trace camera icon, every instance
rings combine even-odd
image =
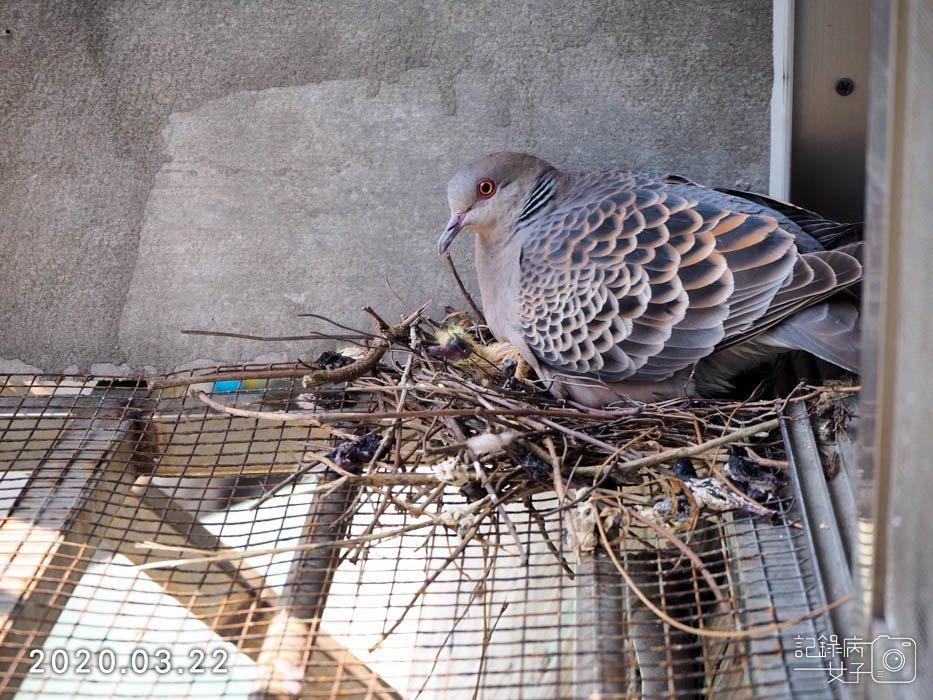
[[[880,635],[871,641],[871,676],[874,681],[880,683],[909,683],[916,679],[916,657],[917,653],[915,640],[910,638],[892,637],[888,635]]]

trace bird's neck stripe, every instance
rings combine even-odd
[[[522,226],[553,199],[556,186],[556,180],[552,173],[546,172],[540,175],[525,198],[517,220],[516,227]]]

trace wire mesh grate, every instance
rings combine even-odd
[[[788,485],[769,502],[770,518],[739,511],[702,512],[675,537],[649,517],[651,505],[666,498],[676,511],[680,497],[659,479],[591,485],[553,484],[529,466],[487,471],[497,502],[475,484],[445,484],[429,467],[452,453],[437,439],[441,431],[476,432],[475,416],[402,419],[411,378],[402,365],[385,370],[404,393],[380,390],[380,382],[308,393],[298,377],[302,368],[282,365],[214,370],[295,375],[228,382],[165,376],[161,388],[120,378],[8,375],[0,385],[0,698],[294,697],[315,698],[832,697],[823,676],[799,671],[795,639],[828,633],[830,624],[805,529]],[[595,447],[544,425],[533,438],[581,473],[607,461]],[[351,423],[265,420],[255,416],[308,409],[383,416]],[[621,427],[604,419],[586,433],[599,442]],[[758,436],[774,463],[784,458],[779,439]],[[634,427],[666,446],[650,416]],[[708,421],[740,417],[710,403]],[[363,451],[354,457],[337,451],[350,443]],[[482,425],[513,426],[505,416]],[[360,448],[367,434],[379,438]]]

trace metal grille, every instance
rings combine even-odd
[[[496,482],[501,503],[440,481],[426,466],[441,459],[431,438],[445,427],[441,419],[416,427],[397,416],[405,401],[372,385],[323,391],[309,399],[297,377],[262,378],[301,367],[224,367],[261,378],[174,385],[167,376],[154,391],[141,381],[114,378],[4,376],[0,386],[0,698],[297,697],[317,698],[832,697],[824,675],[799,657],[796,639],[828,633],[831,626],[805,526],[790,484],[769,505],[774,517],[757,518],[740,511],[701,513],[693,528],[673,538],[630,513],[670,494],[660,479],[583,489],[567,481],[560,496],[540,475]],[[373,432],[381,442],[356,471],[319,469],[315,479],[293,477],[301,465],[337,460],[335,449]],[[304,409],[384,416],[350,423],[280,422],[222,412],[218,406],[267,414]],[[587,503],[600,521],[596,529],[575,518]],[[401,366],[386,370],[400,386],[411,379]],[[550,438],[575,445],[567,427]],[[188,393],[191,388],[205,391],[211,405]],[[771,459],[782,459],[780,440],[770,448]],[[574,467],[585,472],[585,445]],[[606,457],[593,447],[593,466]],[[700,636],[673,623],[710,632]]]

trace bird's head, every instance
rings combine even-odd
[[[436,331],[435,335],[436,345],[430,345],[426,349],[428,356],[455,361],[464,360],[476,351],[477,343],[467,327],[458,323],[452,323]]]
[[[448,185],[448,201],[452,215],[438,242],[438,253],[443,254],[461,230],[470,230],[480,236],[487,237],[511,230],[519,214],[522,203],[537,179],[543,172],[554,170],[553,166],[535,156],[513,152],[498,152],[475,161],[455,174]]]

